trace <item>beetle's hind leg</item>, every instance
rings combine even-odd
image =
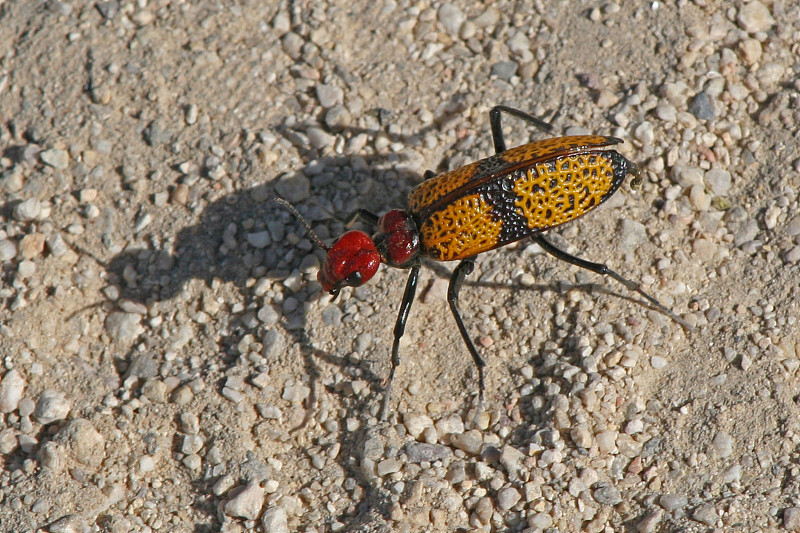
[[[502,131],[501,118],[501,113],[506,113],[512,116],[531,123],[536,127],[544,131],[549,133],[554,130],[553,126],[547,122],[517,109],[502,105],[496,105],[490,111],[490,125],[496,154],[507,150]]]
[[[574,256],[556,247],[547,240],[540,234],[532,235],[532,240],[540,245],[544,251],[563,261],[602,275],[607,275],[624,285],[630,290],[634,291],[643,297],[654,307],[688,330],[691,326],[661,303],[642,289],[639,283],[623,277],[604,264],[591,262]]]

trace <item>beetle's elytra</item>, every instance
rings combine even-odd
[[[551,255],[572,264],[615,279],[679,322],[684,322],[642,290],[638,283],[624,278],[603,264],[593,263],[573,256],[557,248],[544,238],[542,232],[579,218],[609,199],[629,174],[641,181],[637,166],[615,151],[605,148],[623,141],[613,137],[588,135],[559,137],[532,142],[506,150],[501,127],[501,112],[525,120],[544,130],[551,131],[550,125],[524,112],[504,106],[496,106],[490,112],[490,123],[496,154],[485,159],[439,175],[427,171],[425,180],[409,193],[407,210],[391,210],[380,217],[364,209],[355,214],[378,228],[373,237],[356,230],[346,232],[329,247],[322,242],[295,208],[282,198],[275,201],[291,210],[303,224],[309,236],[327,252],[326,260],[317,277],[322,287],[335,297],[344,286],[360,286],[373,276],[381,263],[410,270],[394,331],[391,371],[387,380],[386,400],[399,362],[399,344],[415,294],[421,258],[441,261],[460,260],[449,279],[448,302],[459,330],[479,372],[479,406],[483,403],[485,362],[476,349],[457,308],[458,295],[465,278],[472,272],[476,255],[528,237]]]

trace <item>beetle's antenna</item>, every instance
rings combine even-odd
[[[313,240],[319,247],[327,251],[331,248],[324,244],[322,240],[315,233],[308,222],[291,203],[280,197],[275,197],[274,201],[288,210],[296,217],[303,226],[305,228],[307,236]]]

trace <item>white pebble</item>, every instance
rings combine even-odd
[[[225,504],[224,511],[226,515],[251,520],[255,520],[259,515],[264,502],[264,490],[256,483],[251,483]]]
[[[56,149],[49,149],[41,152],[39,155],[42,162],[56,169],[66,169],[69,163],[69,155],[66,150]]]
[[[0,239],[0,262],[10,261],[12,259],[17,256],[17,248],[14,242],[10,240],[4,239]]]
[[[599,452],[602,454],[608,454],[614,452],[616,449],[616,445],[617,431],[611,430],[600,431],[596,436]]]
[[[758,0],[754,0],[743,5],[739,10],[737,17],[737,21],[740,27],[749,33],[764,32],[770,29],[776,23],[767,6]]]
[[[16,410],[23,395],[27,383],[23,377],[15,368],[6,373],[0,382],[0,412],[5,413],[9,413]]]
[[[62,420],[67,416],[71,408],[71,403],[65,397],[63,393],[48,389],[41,394],[33,414],[36,420],[45,425],[57,420]]]
[[[403,424],[408,432],[414,439],[418,439],[425,429],[433,426],[433,421],[428,415],[414,413],[404,416]]]
[[[37,218],[41,212],[42,208],[41,202],[35,198],[30,198],[18,204],[14,209],[14,215],[17,220],[24,222],[28,222]]]
[[[497,498],[498,507],[503,510],[508,511],[522,498],[518,490],[512,487],[508,487],[499,491]]]
[[[181,452],[188,455],[191,454],[195,454],[201,450],[204,444],[204,440],[202,436],[198,435],[185,435],[183,441],[182,445]]]
[[[728,194],[732,184],[731,175],[729,171],[722,169],[711,169],[706,172],[704,177],[712,192],[716,195],[724,196],[724,195]]]
[[[289,533],[286,511],[280,507],[273,507],[266,510],[263,514],[261,520],[264,533]]]
[[[712,442],[712,447],[718,456],[723,458],[732,455],[734,442],[732,436],[723,431],[719,431],[716,435]]]

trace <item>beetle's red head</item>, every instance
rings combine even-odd
[[[371,238],[363,232],[352,230],[342,235],[331,247],[327,248],[327,258],[318,273],[317,278],[324,290],[336,297],[343,286],[358,287],[371,279],[379,267],[381,260],[375,245]]]
[[[308,236],[321,248],[327,251],[326,260],[318,273],[317,278],[325,291],[336,297],[344,286],[357,287],[369,281],[375,274],[381,262],[381,257],[372,239],[364,233],[359,231],[349,231],[344,234],[329,247],[315,234],[306,220],[293,205],[281,198],[275,198],[276,203],[280,204],[294,214],[304,227]]]

